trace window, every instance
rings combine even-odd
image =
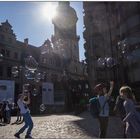
[[[9,77],[9,79],[12,75],[11,70],[12,70],[11,67],[7,67],[7,77]]]
[[[77,67],[75,67],[75,72],[77,72]]]
[[[9,42],[12,43],[12,38],[9,38]]]
[[[17,59],[18,59],[18,53],[16,51],[14,54],[14,58]]]
[[[42,63],[46,63],[47,62],[46,58],[42,58]]]
[[[50,65],[53,65],[53,59],[50,59]]]
[[[3,49],[1,49],[1,53],[4,57],[5,55],[5,50]]]
[[[58,68],[61,64],[60,59],[58,57],[55,62],[56,62],[56,65]]]
[[[0,39],[3,40],[5,40],[5,36],[4,35],[0,35]]]
[[[9,57],[10,57],[10,51],[8,50],[6,50],[6,56]]]
[[[5,31],[8,32],[8,28],[6,26]]]

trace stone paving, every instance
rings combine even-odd
[[[72,139],[87,139],[98,138],[98,127],[99,125],[97,120],[92,118],[92,117],[89,112],[84,112],[79,115],[76,116],[71,113],[72,114],[56,114],[52,115],[42,116],[33,117],[34,124],[34,128],[32,132],[32,134],[33,138],[38,139]],[[110,117],[108,131],[107,138],[123,138],[122,136],[123,128],[122,130],[122,125],[120,119],[117,117],[112,117],[114,116]],[[14,134],[17,130],[23,126],[23,124],[17,125],[11,125],[9,124],[5,126],[0,126],[0,139],[15,138],[14,135]],[[21,133],[21,138],[24,138],[25,134],[24,132],[22,135]],[[16,118],[14,117],[12,117],[12,122],[14,122]]]

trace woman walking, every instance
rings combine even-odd
[[[28,130],[27,130],[25,138],[33,138],[31,136],[31,132],[33,128],[33,122],[31,117],[30,112],[27,106],[27,104],[30,104],[30,94],[28,91],[27,98],[28,98],[25,102],[25,97],[27,97],[23,94],[20,94],[18,99],[17,103],[20,109],[20,112],[23,117],[25,124],[14,136],[17,138],[20,138],[20,134],[23,133],[26,128],[28,128]]]
[[[126,116],[123,120],[123,121],[126,125],[126,131],[125,129],[126,137],[129,138],[140,138],[140,113],[136,111],[134,102],[135,100],[134,101],[134,96],[132,92],[132,89],[128,86],[124,86],[120,88],[120,94],[123,98],[125,100],[123,105],[124,105],[125,110],[126,112]]]

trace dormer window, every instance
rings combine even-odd
[[[10,38],[8,39],[11,44],[12,42],[12,38]]]
[[[5,28],[5,31],[8,32],[8,28]]]

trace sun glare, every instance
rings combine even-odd
[[[54,17],[56,16],[56,4],[51,3],[53,2],[48,2],[48,3],[44,5],[41,7],[41,11],[43,18],[48,18],[46,19],[50,20]]]

